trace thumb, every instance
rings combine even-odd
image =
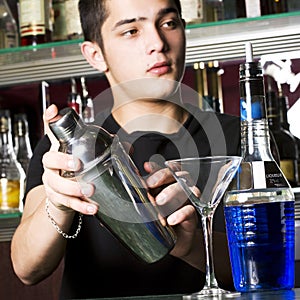
[[[43,116],[43,117],[45,132],[49,138],[51,143],[51,149],[54,150],[58,150],[59,146],[59,142],[58,141],[52,132],[49,127],[49,123],[53,122],[59,119],[60,117],[58,114],[58,109],[56,105],[52,104],[46,110]]]

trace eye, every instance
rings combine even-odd
[[[131,30],[127,30],[122,33],[122,36],[126,36],[129,37],[137,34],[138,30],[136,29],[129,29]]]
[[[172,29],[177,27],[177,25],[178,25],[176,21],[172,20],[169,20],[162,23],[162,25],[163,28],[168,28]]]

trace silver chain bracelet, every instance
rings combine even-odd
[[[69,239],[75,239],[78,235],[81,229],[82,221],[82,214],[80,213],[79,215],[78,226],[75,233],[73,235],[69,235],[62,231],[51,215],[49,209],[49,200],[50,199],[46,198],[46,202],[45,209],[47,213],[47,215],[51,222],[54,227],[58,233],[62,235],[64,238]]]

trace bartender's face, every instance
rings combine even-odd
[[[109,15],[102,28],[102,32],[104,49],[104,56],[107,67],[106,75],[112,86],[129,81],[143,78],[160,79],[161,78],[174,81],[181,81],[184,69],[185,61],[185,38],[184,25],[179,15],[174,1],[170,0],[106,0]]]

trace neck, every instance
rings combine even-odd
[[[169,101],[148,99],[144,100],[139,99],[139,100],[129,102],[118,106],[114,105],[112,114],[115,119],[123,129],[129,133],[136,131],[154,131],[169,134],[177,132],[188,117],[188,113],[179,105]]]

